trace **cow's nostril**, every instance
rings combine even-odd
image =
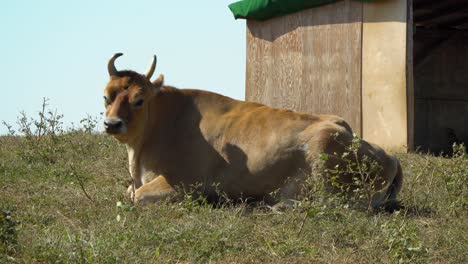
[[[122,127],[123,122],[121,120],[117,119],[108,119],[104,121],[104,127],[107,129],[118,129]]]
[[[112,126],[110,121],[106,120],[105,119],[104,124],[105,128],[108,128]]]

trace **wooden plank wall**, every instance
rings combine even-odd
[[[320,114],[335,114],[345,118],[356,133],[361,134],[361,65],[362,2],[346,0],[337,3],[303,11],[283,17],[272,19],[262,22],[248,20],[247,28],[246,99],[266,104],[275,107],[292,109],[298,111]]]
[[[414,52],[415,60],[414,77],[415,99],[415,146],[425,151],[429,150],[435,153],[443,152],[450,153],[451,147],[454,142],[468,144],[468,39],[468,32],[458,31],[417,30],[414,39]]]

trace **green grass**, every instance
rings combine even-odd
[[[214,206],[198,201],[193,201],[186,196],[145,206],[134,207],[125,195],[126,188],[130,182],[127,166],[127,155],[124,147],[108,136],[91,133],[95,126],[94,121],[84,120],[84,128],[65,132],[54,128],[38,133],[38,126],[29,122],[30,132],[24,131],[27,122],[19,127],[26,136],[0,136],[0,263],[150,263],[183,262],[246,263],[308,263],[312,262],[339,263],[468,263],[468,198],[467,194],[468,156],[461,148],[452,158],[418,154],[398,154],[406,176],[400,198],[405,208],[394,213],[378,212],[350,209],[345,205],[319,200],[305,200],[296,207],[279,214],[260,206],[254,207],[245,204]],[[37,122],[50,129],[50,122],[61,117],[45,116]]]

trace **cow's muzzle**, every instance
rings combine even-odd
[[[106,118],[104,122],[104,127],[106,131],[106,133],[113,134],[118,134],[125,133],[126,131],[124,122],[119,118]]]

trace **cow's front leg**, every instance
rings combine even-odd
[[[133,182],[131,183],[127,189],[127,195],[131,197],[133,201],[133,199],[135,195],[135,190],[139,188],[143,185],[141,178],[137,177],[133,177],[136,173],[132,175]]]
[[[135,191],[135,195],[134,200],[136,203],[153,202],[162,199],[171,195],[175,193],[175,190],[169,185],[164,176],[159,176],[150,182],[143,185]]]
[[[135,195],[135,191],[134,184],[130,184],[129,187],[128,187],[126,192],[129,197],[131,197],[132,201]]]

